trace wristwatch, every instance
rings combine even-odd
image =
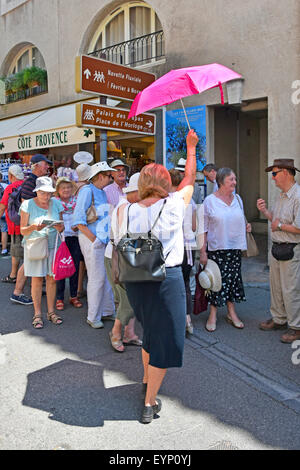
[[[281,232],[282,228],[282,224],[280,221],[277,227],[279,231],[280,230]]]

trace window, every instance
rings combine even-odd
[[[164,41],[162,27],[160,20],[154,10],[143,2],[131,2],[126,4],[112,12],[100,25],[95,34],[90,44],[89,53],[102,58],[125,65],[136,65],[138,66],[164,58]]]
[[[48,91],[48,81],[46,68],[44,59],[37,47],[28,44],[20,49],[18,54],[15,57],[8,70],[8,73],[5,79],[5,102],[9,103],[24,99],[45,93]]]
[[[44,69],[46,68],[44,60],[40,52],[36,47],[32,46],[27,47],[23,48],[15,58],[10,68],[10,74],[14,74],[22,71],[26,68],[34,66]]]

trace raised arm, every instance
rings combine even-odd
[[[177,190],[182,194],[186,206],[189,204],[192,197],[193,196],[194,186],[196,175],[196,146],[199,140],[197,135],[194,130],[190,130],[188,134],[186,139],[187,147],[187,159],[185,169],[185,175]]]

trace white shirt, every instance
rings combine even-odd
[[[192,198],[190,203],[187,207],[185,212],[183,228],[184,238],[184,242],[185,248],[190,249],[196,249],[196,237],[192,227],[193,217],[193,215],[197,208],[197,206],[193,199]]]
[[[166,259],[166,267],[171,267],[181,265],[183,261],[184,251],[183,223],[185,211],[185,206],[183,198],[178,192],[170,193],[167,198],[161,215],[151,233],[160,240],[163,246],[163,252]],[[149,207],[143,207],[137,203],[130,206],[129,215],[129,232],[134,235],[141,233],[147,233],[151,228],[156,220],[165,200],[160,200]],[[122,227],[115,224],[115,220],[117,207],[113,213],[111,226],[114,240],[117,242],[126,233],[127,227],[127,216],[129,204],[125,208],[123,215]]]
[[[246,233],[246,227],[244,214],[235,194],[232,202],[229,206],[219,198],[213,194],[210,194],[204,201],[204,232],[207,232],[208,251],[234,249],[247,250]]]

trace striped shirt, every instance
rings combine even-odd
[[[106,194],[108,203],[114,206],[115,207],[117,206],[121,197],[124,197],[124,194],[122,190],[119,185],[114,182],[113,183],[105,187],[104,190]],[[127,188],[127,183],[126,186]]]
[[[28,177],[24,182],[22,186],[21,194],[21,198],[25,200],[27,200],[32,199],[36,197],[36,192],[33,192],[36,186],[36,180],[38,177],[32,173]]]
[[[300,187],[296,182],[290,189],[287,193],[281,192],[278,199],[275,203],[274,208],[272,212],[273,216],[273,220],[278,218],[283,225],[292,225],[299,229],[300,229]],[[282,242],[293,243],[300,243],[300,234],[290,233],[282,231],[277,230],[271,234],[271,238],[273,242],[284,243]]]

